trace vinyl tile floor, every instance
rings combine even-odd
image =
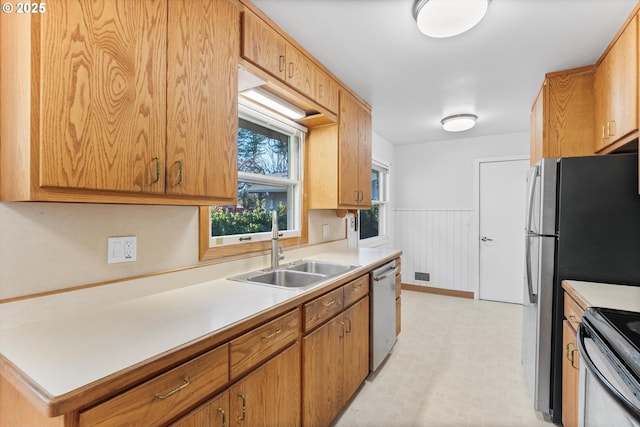
[[[372,427],[376,426],[395,427],[462,427],[466,426],[521,427],[554,426],[533,409],[521,361],[521,339],[522,309],[520,305],[452,297],[402,290],[402,331],[392,352],[377,373],[370,376],[335,422],[333,427]]]

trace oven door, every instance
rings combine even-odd
[[[579,426],[588,427],[597,427],[622,426],[640,427],[640,388],[635,378],[628,372],[612,350],[602,341],[588,324],[583,321],[579,328],[578,346],[581,359],[580,390],[579,403]]]

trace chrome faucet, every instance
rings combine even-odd
[[[279,236],[279,232],[277,220],[277,212],[274,210],[272,210],[272,225],[271,264],[271,268],[276,269],[279,267],[279,261],[285,258],[284,257],[282,246],[278,245]]]

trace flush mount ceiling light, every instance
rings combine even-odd
[[[419,30],[426,35],[437,38],[444,38],[454,36],[469,30],[477,24],[484,16],[488,7],[490,0],[416,0],[413,9],[413,15],[416,20]]]
[[[256,87],[241,92],[242,95],[258,103],[282,114],[291,119],[296,120],[304,118],[306,116],[306,112],[292,104],[261,88]]]
[[[443,118],[441,121],[444,130],[451,132],[458,132],[467,130],[473,128],[478,117],[472,114],[458,114]]]

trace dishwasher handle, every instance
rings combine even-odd
[[[373,278],[374,281],[381,281],[392,275],[395,276],[398,270],[397,267],[395,267],[390,270],[388,270],[382,275],[374,275]]]

